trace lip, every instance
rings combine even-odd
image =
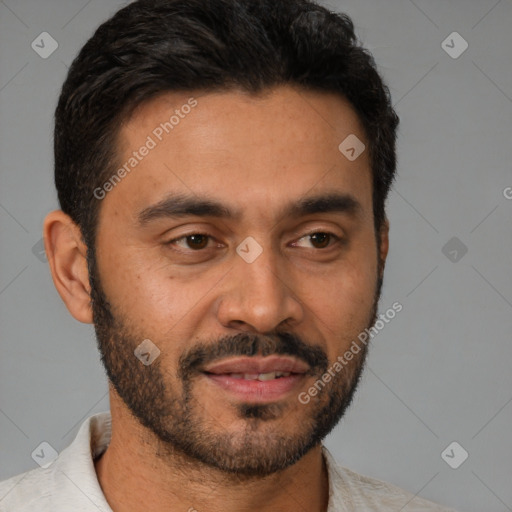
[[[283,399],[302,384],[310,368],[307,364],[292,357],[275,356],[261,357],[241,357],[231,358],[204,367],[202,373],[212,384],[219,387],[233,396],[242,401],[256,403],[272,402],[277,400]],[[240,379],[232,377],[228,374],[254,374],[267,373],[276,371],[292,373],[288,376],[266,381]]]
[[[205,372],[218,375],[233,373],[250,373],[255,374],[272,372],[276,371],[289,372],[296,374],[306,374],[310,368],[306,363],[291,357],[276,356],[260,357],[256,356],[254,357],[242,357],[230,358],[214,364],[208,365],[201,370]]]
[[[203,373],[209,382],[227,392],[241,401],[247,402],[258,403],[273,402],[287,397],[292,391],[300,386],[306,377],[306,374],[292,374],[287,377],[282,377],[272,380],[266,381],[237,379],[225,374],[215,374]]]

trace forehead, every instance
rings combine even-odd
[[[345,99],[335,93],[313,92],[284,85],[255,96],[238,90],[213,93],[166,93],[138,107],[120,129],[118,140],[118,166],[125,169],[122,179],[109,191],[103,208],[134,213],[172,193],[210,197],[232,205],[234,209],[264,208],[266,215],[286,201],[302,196],[309,191],[322,192],[337,191],[356,195],[364,206],[371,208],[371,175],[368,151],[364,151],[356,160],[350,162],[338,147],[346,138],[355,136],[368,147],[364,131],[355,111]]]

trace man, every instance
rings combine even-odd
[[[285,512],[447,510],[391,485],[358,475],[338,465],[321,442],[339,421],[352,400],[368,350],[363,334],[375,324],[388,246],[388,223],[383,206],[395,172],[395,133],[398,121],[370,54],[357,45],[351,20],[304,0],[140,0],[125,7],[98,29],[72,64],[55,113],[55,179],[61,209],[47,215],[44,225],[45,246],[55,286],[74,319],[94,324],[101,356],[109,379],[111,411],[88,418],[73,443],[49,465],[0,484],[0,509],[8,511],[233,511]]]

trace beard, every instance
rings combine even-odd
[[[351,403],[362,373],[368,349],[364,343],[359,353],[307,404],[302,404],[297,400],[259,404],[238,402],[229,406],[234,407],[237,421],[243,420],[243,428],[228,432],[205,407],[194,393],[194,383],[202,377],[201,368],[207,363],[233,356],[266,356],[274,354],[293,356],[307,363],[310,367],[308,374],[319,380],[329,367],[329,361],[324,349],[293,333],[282,331],[266,335],[243,333],[195,343],[180,355],[174,375],[162,355],[145,367],[133,352],[145,337],[126,321],[119,312],[115,312],[101,288],[94,253],[88,260],[94,325],[101,358],[110,382],[130,412],[156,442],[155,452],[158,457],[168,461],[179,458],[182,464],[202,464],[228,474],[236,475],[238,481],[264,477],[293,465],[328,435],[340,420]],[[382,284],[380,269],[372,307],[365,327],[369,329],[375,323]],[[158,347],[169,346],[172,340],[153,340]],[[289,421],[283,426],[283,421],[288,417]]]

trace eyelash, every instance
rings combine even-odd
[[[322,234],[327,235],[333,239],[333,243],[331,243],[325,248],[311,248],[319,251],[326,250],[336,245],[341,243],[343,239],[331,232],[327,231],[317,230],[305,234],[298,239],[297,242],[303,239],[303,238],[310,237],[316,234]],[[171,246],[177,242],[181,240],[185,240],[190,237],[195,236],[202,236],[207,237],[213,241],[214,237],[206,233],[195,232],[188,234],[172,239],[164,244]],[[209,248],[207,247],[203,249],[195,249],[188,248],[184,251],[189,252],[199,253],[204,251]]]

